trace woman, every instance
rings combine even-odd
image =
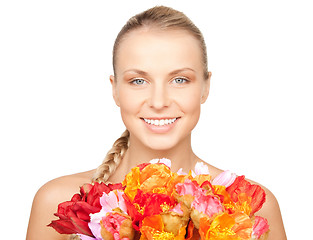
[[[68,239],[67,235],[61,235],[46,226],[51,220],[58,203],[68,200],[77,191],[78,187],[87,182],[96,181],[121,182],[130,169],[140,163],[146,162],[151,159],[165,157],[172,160],[172,171],[176,171],[180,168],[187,170],[193,168],[196,162],[202,161],[193,151],[191,145],[191,132],[199,120],[201,104],[205,103],[209,93],[211,73],[207,69],[207,61],[206,48],[202,34],[196,26],[182,13],[166,7],[155,7],[135,16],[129,20],[119,33],[115,42],[113,52],[113,60],[114,76],[110,76],[115,103],[120,108],[122,119],[127,129],[115,143],[98,169],[63,177],[50,181],[39,190],[34,199],[27,235],[28,240],[44,239],[48,240],[61,239]],[[259,214],[268,219],[271,231],[268,239],[286,239],[278,203],[272,193],[266,190],[267,200]],[[211,175],[214,177],[223,171],[208,164]]]

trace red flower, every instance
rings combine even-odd
[[[256,212],[261,209],[262,206],[265,201],[266,197],[265,191],[259,186],[255,184],[252,184],[246,180],[245,181],[245,176],[238,176],[235,180],[232,185],[229,186],[226,190],[230,195],[233,201],[237,203],[239,194],[244,193],[249,197],[251,197],[251,211],[250,215],[252,215]]]
[[[104,192],[107,193],[115,189],[122,189],[122,184],[111,184],[107,185],[103,183],[96,182],[94,185],[90,184],[86,184],[80,188],[80,194],[75,194],[70,201],[63,202],[58,205],[58,212],[54,215],[60,218],[51,222],[48,226],[53,227],[57,231],[62,234],[77,234],[77,233],[86,235],[93,236],[88,226],[88,223],[90,220],[89,214],[99,212],[101,209],[100,198]]]
[[[144,193],[140,190],[139,189],[132,203],[124,194],[125,201],[125,205],[126,203],[128,213],[131,217],[133,220],[133,227],[138,231],[141,226],[142,222],[142,221],[145,217],[159,214],[172,208],[177,203],[167,195],[163,194],[155,193]]]

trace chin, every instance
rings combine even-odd
[[[162,143],[158,144],[153,144],[145,145],[152,150],[157,151],[166,151],[172,148],[174,146],[170,146],[167,144]]]
[[[161,137],[150,137],[143,142],[144,145],[152,150],[157,151],[166,151],[171,149],[177,146],[178,142],[177,140],[171,139],[168,137],[163,138]]]

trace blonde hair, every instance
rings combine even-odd
[[[207,53],[206,46],[203,35],[197,26],[183,13],[169,7],[161,6],[156,6],[134,16],[129,19],[118,34],[114,44],[113,51],[113,68],[115,76],[116,74],[116,64],[118,47],[127,34],[132,31],[141,28],[154,28],[162,30],[184,30],[188,32],[196,38],[202,51],[202,55],[203,69],[204,79],[208,79]]]
[[[121,161],[125,153],[128,148],[129,141],[129,131],[125,130],[121,136],[114,143],[112,147],[108,152],[105,158],[102,163],[97,169],[95,174],[92,181],[103,182],[107,181],[110,176],[115,170]]]
[[[80,236],[79,236],[75,234],[71,234],[73,235],[69,235],[68,240],[81,240]]]
[[[185,30],[191,34],[199,41],[199,45],[202,51],[203,72],[205,81],[209,78],[207,67],[207,55],[205,42],[202,33],[184,13],[165,6],[156,6],[134,16],[129,19],[118,34],[113,47],[113,68],[115,76],[116,74],[116,66],[117,54],[120,43],[123,41],[129,32],[141,28],[155,28],[163,30]],[[129,132],[127,129],[114,143],[112,149],[109,150],[102,164],[98,167],[94,176],[93,181],[103,182],[107,181],[110,176],[115,170],[121,161],[127,149],[128,149]]]

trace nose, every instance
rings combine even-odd
[[[153,85],[155,86],[151,87],[150,97],[149,95],[148,105],[156,109],[161,109],[165,107],[168,107],[170,103],[169,95],[167,90],[165,86],[161,84],[155,84]]]

